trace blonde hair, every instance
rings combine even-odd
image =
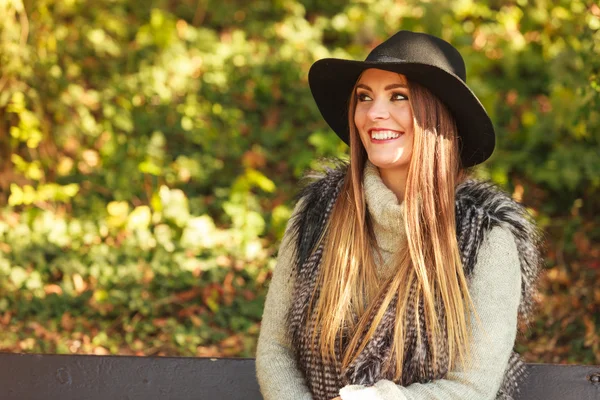
[[[384,368],[387,376],[393,376],[396,382],[401,381],[404,356],[405,329],[409,316],[417,327],[424,322],[428,336],[416,340],[429,342],[434,371],[450,369],[458,359],[464,361],[468,353],[468,311],[472,306],[462,265],[456,237],[455,206],[455,187],[463,176],[459,155],[457,129],[452,115],[442,102],[428,90],[420,85],[409,82],[409,101],[413,111],[414,125],[414,142],[405,189],[404,226],[398,220],[398,229],[406,229],[408,246],[402,246],[395,258],[395,273],[384,282],[378,281],[372,249],[376,244],[367,213],[362,183],[362,176],[367,154],[360,140],[353,118],[356,102],[355,88],[351,94],[349,112],[351,158],[349,172],[346,176],[339,196],[332,210],[326,231],[323,259],[313,297],[316,303],[308,310],[317,328],[313,334],[313,345],[325,359],[336,360],[336,345],[341,358],[341,366],[344,370],[355,360],[371,338],[396,294],[396,314],[390,360]],[[424,321],[420,320],[419,312],[409,315],[408,310],[418,307],[419,298],[424,302]],[[349,342],[345,349],[341,348],[341,332],[349,333]],[[447,350],[448,359],[439,355]]]

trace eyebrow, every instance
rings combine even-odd
[[[400,83],[396,83],[388,85],[383,89],[387,91],[390,90],[397,88],[403,88],[407,89],[408,88],[407,85]],[[370,91],[374,91],[367,85],[363,84],[359,84],[355,87],[360,88],[362,88]]]

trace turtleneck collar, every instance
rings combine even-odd
[[[376,239],[380,249],[390,254],[383,254],[384,258],[394,253],[404,242],[406,238],[403,213],[404,202],[400,203],[395,195],[384,183],[381,178],[377,167],[367,160],[363,174],[363,183],[367,208],[371,218]]]

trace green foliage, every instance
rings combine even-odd
[[[242,1],[148,0],[142,8],[128,0],[98,0],[92,4],[82,0],[0,0],[0,161],[0,276],[1,348],[22,351],[210,355],[252,355],[274,251],[284,231],[299,177],[308,169],[318,165],[317,157],[342,156],[348,151],[323,121],[308,91],[307,71],[314,60],[325,57],[364,58],[372,47],[400,28],[436,33],[457,46],[466,59],[470,84],[490,113],[497,127],[498,145],[492,160],[472,172],[501,184],[529,206],[546,232],[548,271],[544,279],[544,309],[523,350],[534,361],[600,362],[600,321],[589,316],[598,314],[599,296],[592,286],[600,277],[599,251],[600,165],[600,7],[591,0],[504,0],[474,1],[312,0]],[[543,318],[565,310],[565,298],[578,299],[569,309],[570,319]],[[565,319],[587,334],[579,343],[564,327]]]

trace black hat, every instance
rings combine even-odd
[[[493,125],[484,107],[466,83],[466,74],[464,61],[457,49],[447,42],[432,35],[407,31],[400,31],[373,49],[364,61],[358,61],[329,58],[319,60],[312,65],[309,72],[309,83],[312,94],[321,113],[328,124],[344,142],[349,143],[348,111],[349,99],[356,81],[362,72],[370,68],[376,68],[404,74],[409,81],[415,81],[428,89],[445,103],[455,118],[460,139],[460,149],[462,165],[468,167],[481,163],[490,157],[493,152],[495,144],[495,137]]]

